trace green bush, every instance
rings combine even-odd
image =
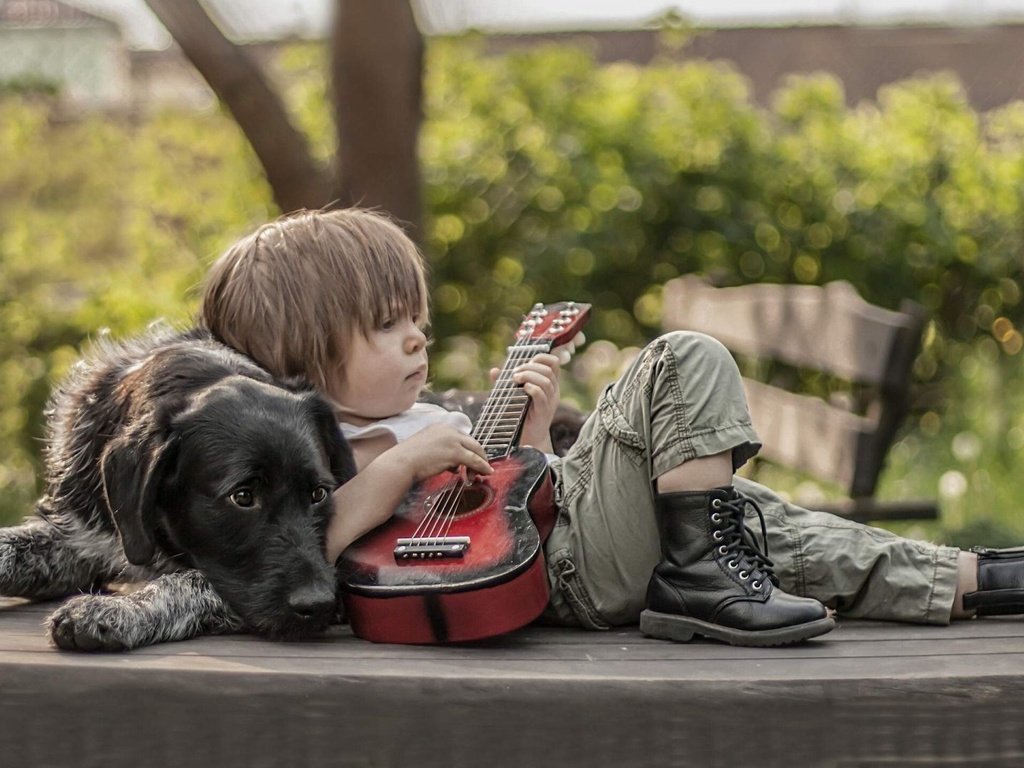
[[[978,397],[977,405],[954,409],[930,403],[895,450],[885,489],[934,495],[938,480],[967,454],[949,447],[959,434],[978,435],[986,447],[962,473],[972,490],[1016,471],[1024,427],[1012,414],[995,424],[985,413],[994,391],[1017,403],[1011,372],[1021,348],[1021,203],[1024,178],[1024,103],[981,115],[971,109],[958,82],[945,74],[919,78],[884,88],[875,102],[846,108],[840,83],[827,76],[795,78],[780,89],[770,110],[753,105],[744,78],[722,63],[658,60],[652,66],[598,65],[584,48],[548,47],[497,57],[484,57],[476,40],[432,40],[428,50],[425,121],[421,145],[426,211],[423,245],[433,270],[436,386],[485,387],[484,369],[507,343],[519,312],[536,302],[572,297],[599,308],[588,334],[592,343],[567,383],[568,394],[587,400],[621,362],[623,352],[656,334],[661,321],[661,285],[673,276],[698,271],[723,284],[757,281],[820,283],[839,278],[851,280],[871,302],[894,307],[906,296],[924,303],[935,319],[915,371],[922,382],[942,381],[955,402]],[[0,317],[0,521],[18,519],[36,494],[44,398],[90,337],[104,328],[123,336],[158,318],[187,322],[205,266],[230,241],[276,213],[256,162],[236,127],[224,114],[167,112],[120,122],[93,116],[74,122],[54,120],[45,98],[0,94]],[[321,47],[297,46],[278,62],[288,106],[323,159],[333,150]],[[966,508],[961,524],[987,513],[980,502]]]
[[[40,486],[39,471],[43,432],[42,411],[51,389],[78,357],[84,342],[107,329],[117,337],[133,333],[159,317],[173,323],[187,323],[207,260],[243,230],[273,215],[268,202],[269,194],[241,135],[230,121],[220,115],[158,115],[138,125],[94,117],[71,123],[55,120],[45,99],[0,98],[0,278],[0,501],[0,521],[13,522],[28,512]]]
[[[770,112],[752,107],[743,78],[721,64],[664,62],[645,68],[622,64],[599,67],[583,51],[553,47],[495,59],[469,55],[461,44],[435,50],[428,83],[428,117],[422,145],[431,220],[426,244],[436,271],[437,324],[442,331],[487,327],[509,307],[564,294],[591,300],[602,309],[595,332],[620,344],[638,343],[660,326],[660,285],[677,274],[702,271],[723,285],[753,281],[820,283],[839,278],[851,280],[872,302],[895,307],[907,296],[925,304],[937,318],[934,345],[919,370],[927,376],[943,362],[944,344],[994,333],[1010,354],[1020,350],[1021,204],[1024,176],[1024,105],[1018,103],[983,117],[971,110],[959,85],[947,75],[915,80],[882,89],[877,103],[846,110],[840,83],[827,76],[793,79],[778,94]]]

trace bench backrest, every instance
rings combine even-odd
[[[817,370],[833,377],[861,385],[869,395],[855,410],[744,377],[754,426],[764,443],[761,457],[841,485],[852,498],[871,496],[898,427],[908,412],[911,368],[919,349],[927,318],[923,307],[907,300],[897,313],[865,302],[848,282],[835,282],[822,286],[762,284],[717,289],[698,277],[688,276],[669,281],[664,288],[663,328],[699,331],[715,337],[737,356],[777,361],[796,368]]]

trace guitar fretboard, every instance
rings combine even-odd
[[[509,354],[502,366],[494,386],[484,404],[472,434],[485,450],[489,460],[509,455],[516,445],[531,400],[521,385],[516,384],[511,377],[515,369],[536,355],[550,351],[552,343],[545,341],[535,341],[531,343],[520,343],[508,348]]]

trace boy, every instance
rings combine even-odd
[[[849,616],[943,624],[956,617],[1024,611],[1024,551],[969,553],[901,538],[887,532],[789,504],[764,487],[732,474],[761,447],[751,425],[736,365],[723,346],[701,333],[670,333],[649,344],[619,381],[607,387],[568,455],[552,462],[559,517],[545,545],[551,593],[547,619],[595,629],[640,622],[642,631],[656,637],[684,642],[696,634],[739,645],[778,645],[801,641],[830,631],[835,624],[825,605]],[[388,518],[414,483],[456,465],[484,475],[492,471],[464,416],[416,402],[427,377],[428,302],[423,257],[401,230],[379,214],[356,209],[330,212],[301,212],[263,226],[231,247],[210,269],[201,319],[219,339],[245,353],[277,376],[305,376],[335,404],[338,420],[355,453],[359,474],[335,493],[337,511],[328,534],[327,555],[332,562],[350,543]],[[514,377],[532,400],[520,442],[551,454],[549,428],[558,401],[559,355],[544,353],[517,369]],[[744,523],[750,510],[760,518],[764,551]]]

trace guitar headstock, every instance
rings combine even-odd
[[[553,348],[569,342],[577,335],[589,319],[591,305],[578,303],[569,301],[545,305],[538,304],[524,317],[516,336],[517,342],[536,341],[548,341]]]

